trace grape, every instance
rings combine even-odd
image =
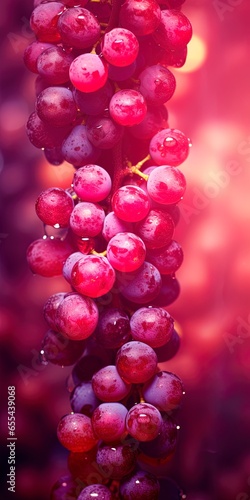
[[[123,28],[115,28],[105,34],[102,45],[102,53],[106,60],[110,63],[115,66],[121,67],[130,65],[134,62],[138,54],[139,48],[139,44],[137,39],[135,35],[130,31]]]
[[[48,325],[52,330],[56,330],[55,319],[56,311],[58,307],[61,302],[65,297],[67,293],[60,292],[62,293],[56,293],[49,297],[49,298],[44,305],[43,312],[44,318]]]
[[[86,381],[88,382],[83,382],[75,387],[74,391],[70,394],[70,401],[73,412],[77,413],[81,413],[86,415],[90,417],[92,416],[94,410],[99,406],[100,402],[96,397],[93,391],[91,381]],[[80,342],[73,341],[74,344],[78,344]]]
[[[140,188],[136,186],[128,185],[120,188],[115,192],[112,198],[112,207],[114,212],[116,216],[124,221],[129,222],[136,222],[142,220],[148,214],[150,207],[150,202],[148,197],[146,193]]]
[[[109,79],[115,82],[125,82],[125,87],[126,85],[126,80],[128,80],[134,75],[136,68],[136,63],[134,60],[134,62],[127,66],[122,67],[116,66],[109,64],[108,69],[108,75]]]
[[[116,357],[116,366],[119,373],[122,378],[128,383],[132,383],[137,384],[146,382],[148,380],[155,374],[157,366],[157,357],[153,349],[148,345],[144,343],[136,341],[131,341],[123,345],[119,350]]]
[[[110,118],[105,116],[100,116],[98,117],[89,117],[86,123],[87,136],[90,142],[96,147],[102,149],[110,149],[114,147],[121,139],[123,134],[123,127],[116,123]]]
[[[144,71],[140,73],[139,77],[140,83],[139,90],[146,100],[150,105],[160,105],[165,103],[170,100],[174,93],[176,85],[175,77],[168,69],[162,66],[158,65],[152,65],[154,66],[147,67]]]
[[[24,62],[26,66],[30,71],[34,73],[38,73],[37,64],[37,60],[40,55],[41,54],[47,49],[55,46],[51,43],[35,41],[26,47],[23,57],[24,58]]]
[[[157,437],[162,426],[162,418],[160,413],[157,408],[150,404],[146,403],[141,403],[137,404],[130,409],[127,415],[126,422],[126,428],[130,435],[136,439],[141,442],[147,441],[151,441]]]
[[[145,243],[147,249],[158,249],[163,247],[169,243],[173,235],[174,229],[174,223],[170,215],[166,212],[164,213],[163,211],[152,209],[148,214],[145,219],[137,223],[135,227],[135,231]],[[157,265],[156,266],[160,272],[160,270]]]
[[[94,484],[88,486],[83,489],[79,496],[77,500],[92,500],[93,498],[97,500],[112,500],[112,494],[108,487],[104,485],[99,485]]]
[[[155,406],[161,411],[169,412],[179,407],[181,402],[183,398],[183,386],[182,382],[179,377],[172,373],[164,371],[161,371],[154,375],[154,377],[146,383],[143,387],[143,396],[146,402],[150,403]]]
[[[174,452],[176,446],[177,438],[177,431],[178,429],[175,422],[168,415],[164,415],[164,417],[159,434],[152,440],[148,442],[144,442],[140,443],[140,450],[148,456],[155,458],[161,458],[165,459]]]
[[[173,302],[178,298],[180,291],[180,286],[178,280],[174,277],[176,276],[168,275],[161,275],[161,285],[160,292],[152,304],[158,307],[165,307],[172,303]]]
[[[168,114],[167,109],[163,106],[158,106],[155,108],[148,108],[145,117],[140,124],[135,125],[129,128],[129,132],[135,137],[141,139],[150,139],[159,131],[167,127],[168,125]]]
[[[156,134],[151,140],[149,148],[151,156],[154,162],[158,165],[164,165],[177,166],[186,160],[189,152],[189,147],[190,143],[186,136],[180,131],[176,129],[164,129]]]
[[[97,439],[94,436],[91,423],[91,419],[87,416],[80,413],[75,413],[66,415],[60,419],[57,429],[57,436],[61,444],[67,449],[74,452],[83,452],[91,450],[97,443]]]
[[[176,272],[182,264],[183,260],[183,252],[181,247],[177,241],[173,240],[168,245],[163,247],[159,249],[150,249],[147,253],[147,260],[153,264],[158,269],[161,274],[172,274]]]
[[[186,497],[185,496],[178,486],[177,487],[176,483],[169,478],[161,478],[159,479],[160,489],[160,495],[158,500],[166,500],[166,498],[168,498],[172,500],[182,500]]]
[[[147,184],[147,188],[149,196],[155,201],[162,204],[171,204],[178,203],[182,198],[185,192],[186,186],[186,181],[184,176],[182,172],[177,168],[164,165],[155,169],[150,173]]]
[[[162,346],[169,340],[172,334],[174,324],[173,319],[168,312],[161,308],[154,308],[152,307],[148,308],[144,307],[137,310],[132,316],[130,320],[130,324],[132,337],[135,340],[143,342],[154,348]]]
[[[27,255],[26,255],[28,264],[32,272],[41,276],[46,277],[58,276],[62,274],[63,265],[68,256],[72,253],[72,247],[67,240],[53,239],[48,238],[44,239],[39,239],[30,244],[27,250]]]
[[[102,440],[105,442],[114,442],[121,439],[125,437],[127,433],[125,424],[128,411],[125,406],[120,403],[115,402],[111,403],[103,403],[98,406],[94,411],[91,419],[92,423],[93,431],[97,438]]]
[[[110,114],[114,121],[121,125],[126,126],[131,126],[135,125],[139,123],[145,118],[147,107],[145,100],[141,93],[135,90],[131,89],[125,89],[117,92],[113,95],[110,101],[109,106],[109,110]]]
[[[98,356],[86,354],[84,354],[84,356],[78,361],[73,369],[72,373],[72,377],[75,384],[78,384],[82,382],[86,382],[91,381],[92,376],[100,369],[105,366],[105,360],[102,359]]]
[[[44,352],[44,356],[46,360],[54,364],[61,366],[68,366],[74,364],[82,354],[85,347],[85,341],[72,341],[64,337],[58,332],[52,331],[54,330],[49,330],[46,334],[42,342],[42,349]]]
[[[26,129],[28,137],[31,143],[37,148],[48,148],[48,149],[60,146],[67,135],[68,135],[70,128],[66,127],[54,128],[44,123],[38,116],[36,112],[33,112],[30,116],[27,123]]]
[[[71,284],[76,291],[86,296],[94,298],[103,296],[111,290],[115,281],[115,272],[109,261],[105,257],[96,255],[87,255],[77,260],[72,269],[71,278]]]
[[[73,124],[76,118],[77,114],[77,110],[75,102],[73,98],[73,94],[69,89],[62,87],[48,87],[40,93],[37,98],[36,105],[36,109],[37,113],[41,120],[47,123],[51,126],[58,127],[62,127]]]
[[[79,494],[82,488],[77,481],[73,479],[70,475],[66,476],[63,476],[53,485],[50,496],[50,500],[77,500]]]
[[[137,304],[146,304],[156,299],[160,293],[162,281],[161,276],[159,272],[156,267],[149,263],[145,261],[138,270],[129,273],[125,273],[118,271],[116,273],[117,280],[116,283],[116,289],[127,299]]]
[[[70,452],[68,455],[68,468],[73,478],[80,482],[79,483],[83,482],[84,484],[81,486],[89,485],[93,483],[103,483],[103,478],[98,470],[97,472],[95,465],[97,447],[95,445],[91,450],[84,452]],[[64,499],[67,500],[72,500],[70,499]]]
[[[96,19],[94,15],[86,9],[77,6],[77,7],[66,9],[62,14],[59,19],[58,24],[58,30],[61,36],[63,44],[68,45],[71,47],[82,49],[90,47],[95,44],[98,40],[100,36],[100,26]]]
[[[109,365],[105,366],[93,375],[92,382],[93,389],[97,397],[101,400],[105,402],[116,402],[120,401],[124,398],[129,394],[132,385],[128,382],[123,380],[119,374],[116,367],[113,365]]]
[[[61,165],[62,164],[64,160],[61,149],[60,147],[57,147],[53,148],[48,148],[44,149],[44,154],[47,161],[51,164],[55,166]]]
[[[69,81],[69,71],[70,65],[73,61],[73,57],[70,52],[68,52],[59,46],[55,46],[47,49],[38,57],[37,62],[37,68],[39,75],[45,79],[50,85],[54,85],[63,84]]]
[[[62,146],[62,152],[64,159],[70,163],[74,164],[75,167],[80,167],[97,160],[99,155],[99,151],[94,147],[88,139],[85,125],[76,125],[65,139]]]
[[[109,444],[101,445],[97,451],[96,460],[98,467],[105,475],[108,478],[119,480],[130,473],[134,469],[136,462],[137,455],[137,451],[134,445],[128,444],[126,442],[123,444]]]
[[[99,319],[95,335],[97,342],[107,349],[113,349],[118,348],[122,345],[130,340],[130,325],[129,318],[123,310],[115,308],[108,308],[99,315]]]
[[[80,90],[74,89],[73,92],[74,98],[78,107],[82,113],[87,114],[91,116],[95,116],[102,113],[108,105],[113,93],[113,89],[111,83],[107,80],[103,87],[93,92],[84,93],[79,91]]]
[[[95,329],[98,321],[98,310],[96,305],[92,299],[88,297],[83,297],[76,293],[69,293],[60,303],[56,311],[55,323],[58,329],[63,335],[72,340],[81,340],[85,339],[91,335]]]
[[[94,92],[103,87],[107,80],[108,76],[108,71],[106,62],[97,55],[89,53],[85,53],[80,55],[74,59],[70,66],[69,73],[70,79],[72,83],[76,88],[82,92]]]
[[[158,500],[159,497],[160,487],[159,483],[156,477],[151,474],[152,473],[141,471],[137,471],[132,475],[124,480],[121,484],[120,489],[121,496],[123,500]],[[167,496],[165,498],[167,500],[168,500]]]
[[[176,50],[171,50],[163,51],[159,59],[159,63],[164,66],[171,66],[179,68],[183,66],[185,64],[187,56],[187,47],[186,47]]]
[[[63,3],[57,2],[51,2],[49,3],[43,3],[36,7],[33,11],[31,15],[30,24],[31,28],[34,32],[39,41],[48,42],[60,42],[60,35],[58,31],[58,26],[57,26],[59,18],[65,8]]]
[[[102,234],[106,241],[110,241],[112,237],[116,236],[118,234],[116,233],[128,232],[132,232],[133,227],[131,223],[123,221],[116,216],[114,212],[110,212],[106,215],[103,226]]]
[[[90,164],[82,167],[77,170],[74,175],[73,182],[73,187],[75,192],[81,200],[85,201],[94,202],[98,202],[103,200],[109,195],[111,188],[111,179],[108,173],[105,169],[97,165]]]
[[[107,246],[107,257],[111,265],[117,270],[124,272],[130,272],[135,270],[139,268],[143,263],[145,259],[146,252],[146,248],[144,243],[141,238],[132,233],[126,232],[118,233],[116,236],[112,237]]]
[[[172,334],[170,338],[167,343],[162,346],[158,348],[154,348],[157,355],[158,361],[160,363],[167,361],[173,357],[175,356],[179,349],[180,345],[180,338],[176,330],[173,330]]]
[[[70,226],[74,233],[79,236],[84,237],[93,237],[98,235],[102,230],[105,214],[103,208],[99,205],[93,203],[87,202],[79,202],[74,208],[71,214],[70,219]]]
[[[156,0],[126,0],[122,5],[120,11],[120,17],[119,17],[121,26],[130,30],[137,36],[141,36],[148,35],[154,32],[154,31],[160,22],[161,16],[161,11],[159,6]]]
[[[50,188],[42,192],[37,199],[35,207],[38,217],[46,224],[53,226],[68,227],[71,213],[74,207],[74,203],[72,198],[68,192],[60,188]]]
[[[80,252],[74,252],[67,258],[64,264],[62,272],[63,272],[63,275],[66,281],[71,284],[71,278],[72,270],[74,266],[75,263],[80,260],[83,256],[84,255]]]
[[[175,10],[169,9],[165,9],[161,11],[161,20],[157,28],[153,34],[154,39],[158,44],[166,49],[171,50],[181,49],[185,47],[189,42],[192,36],[192,28],[190,23],[186,16],[181,12]]]

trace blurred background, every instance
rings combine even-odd
[[[164,466],[164,472],[172,477],[181,485],[189,500],[250,500],[250,369],[250,127],[250,71],[249,58],[250,36],[250,6],[248,0],[187,0],[182,9],[192,22],[194,33],[185,67],[174,71],[177,81],[177,92],[168,106],[170,126],[178,128],[191,137],[193,145],[188,160],[181,167],[187,178],[188,188],[181,207],[181,218],[174,237],[184,248],[185,260],[177,275],[181,285],[181,296],[168,308],[180,326],[182,339],[181,351],[163,367],[179,375],[184,380],[186,396],[180,417],[181,427],[177,450],[171,463]],[[69,187],[73,170],[70,166],[53,167],[44,160],[43,154],[29,143],[25,131],[25,124],[34,107],[34,76],[25,69],[22,58],[23,49],[33,40],[28,21],[32,8],[32,0],[3,0],[1,4],[0,29],[1,34],[0,57],[1,64],[0,117],[0,252],[1,256],[0,273],[0,348],[1,358],[0,373],[1,403],[0,426],[4,500],[8,498],[6,487],[7,387],[16,385],[16,437],[17,498],[28,500],[47,500],[51,486],[66,470],[66,453],[57,442],[56,427],[61,416],[70,411],[66,382],[70,370],[39,364],[40,345],[46,329],[42,314],[43,303],[51,294],[69,289],[61,278],[46,279],[31,275],[26,262],[26,248],[35,239],[43,235],[43,227],[35,215],[34,203],[41,190],[51,186]]]

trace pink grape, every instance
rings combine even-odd
[[[151,139],[158,132],[168,126],[168,114],[167,109],[163,106],[158,106],[155,108],[148,108],[145,117],[140,124],[135,125],[129,128],[129,132],[135,137],[141,139]]]
[[[167,245],[159,249],[153,249],[148,251],[147,256],[148,261],[152,263],[158,269],[161,274],[172,274],[176,272],[182,264],[183,260],[183,252],[181,247],[177,241],[173,240]]]
[[[162,426],[162,418],[160,413],[158,409],[152,405],[147,403],[140,403],[132,407],[128,412],[126,419],[126,427],[129,434],[136,439],[141,442],[154,440],[158,435]]]
[[[110,114],[114,121],[121,125],[126,126],[132,126],[137,124],[141,122],[145,117],[147,110],[147,106],[144,98],[141,93],[135,90],[131,89],[125,89],[119,91],[114,94],[110,101],[109,106],[109,110]]]
[[[36,202],[35,208],[38,216],[44,223],[53,226],[58,225],[61,227],[68,227],[71,213],[74,207],[74,203],[72,198],[68,192],[60,188],[53,187],[55,188],[50,188],[42,192],[39,196]]]
[[[88,297],[96,298],[106,294],[112,289],[115,281],[115,271],[109,262],[106,257],[95,255],[87,255],[78,260],[73,266],[71,276],[71,284],[76,291]]]
[[[58,26],[57,26],[59,18],[65,8],[63,3],[57,2],[51,2],[49,3],[43,3],[36,7],[33,11],[31,15],[30,24],[31,28],[34,32],[39,41],[48,42],[60,42],[60,35],[58,31]]]
[[[176,87],[176,83],[174,75],[166,68],[157,64],[152,66],[148,67],[141,72],[139,76],[140,83],[139,90],[149,104],[154,105],[160,105],[165,103],[170,100],[174,93]]]
[[[174,229],[174,223],[170,215],[166,212],[160,211],[152,208],[144,220],[137,222],[135,229],[136,234],[143,240],[148,250],[149,249],[162,248],[170,242],[173,235]]]
[[[154,476],[151,473],[139,470],[123,480],[120,487],[120,492],[123,500],[129,500],[133,499],[142,500],[158,500],[159,498],[160,487],[158,479]],[[164,500],[168,498],[172,500],[172,497],[168,497],[164,496]]]
[[[45,42],[34,41],[29,45],[26,48],[23,55],[25,65],[30,71],[34,73],[38,73],[37,64],[37,60],[40,55],[47,49],[52,47],[53,49],[54,45],[53,44]]]
[[[45,148],[44,150],[44,154],[47,161],[51,164],[55,166],[57,166],[61,165],[64,161],[63,155],[62,154],[61,147],[56,147],[54,148]]]
[[[85,487],[81,492],[77,499],[78,500],[90,500],[94,498],[97,500],[112,500],[113,496],[110,490],[107,486],[100,484],[92,484],[90,485]]]
[[[126,0],[122,5],[120,11],[120,17],[119,17],[121,26],[127,29],[132,31],[136,36],[142,36],[151,34],[156,29],[160,22],[161,16],[161,11],[159,6],[156,0]]]
[[[90,142],[96,147],[104,150],[113,148],[121,139],[123,135],[124,130],[122,126],[115,122],[110,118],[106,116],[100,116],[98,117],[88,117],[86,124],[87,136]]]
[[[72,270],[76,262],[80,260],[83,256],[84,255],[80,252],[75,252],[71,254],[66,260],[63,267],[63,275],[66,281],[71,284],[71,278]]]
[[[48,325],[52,330],[57,330],[55,322],[56,311],[59,305],[65,297],[68,294],[66,293],[61,292],[51,295],[44,305],[43,310],[43,314],[44,318]]]
[[[90,417],[92,416],[94,410],[99,406],[100,402],[96,397],[92,388],[92,385],[90,381],[86,381],[88,382],[83,382],[76,386],[73,391],[70,395],[70,402],[72,409],[75,413],[81,413],[86,415]],[[80,342],[72,341],[74,345]]]
[[[64,416],[60,421],[57,428],[57,435],[60,442],[65,448],[73,452],[83,452],[91,450],[96,444],[97,440],[93,433],[91,422],[91,420],[88,416],[78,413],[73,414],[69,414]]]
[[[134,444],[127,444],[126,441],[122,444],[103,444],[99,447],[97,451],[96,460],[97,464],[101,470],[105,472],[106,477],[109,478],[119,480],[130,473],[134,468],[136,464],[137,452]]]
[[[116,274],[117,278],[116,287],[119,292],[127,299],[137,304],[146,304],[156,299],[160,293],[162,281],[161,276],[159,272],[156,267],[149,263],[145,261],[142,265],[138,270],[129,273],[125,273],[117,271]]]
[[[93,203],[87,202],[79,202],[74,208],[71,214],[70,219],[70,226],[73,232],[77,235],[83,237],[93,237],[98,235],[102,230],[105,214],[103,208],[99,205]]]
[[[100,36],[100,26],[94,15],[86,9],[78,6],[74,6],[74,8],[70,8],[64,11],[60,17],[58,23],[58,30],[61,36],[63,44],[68,45],[68,46],[81,49],[88,48],[95,44],[98,40]]]
[[[118,348],[122,345],[130,340],[130,325],[129,318],[123,310],[115,308],[107,308],[99,315],[99,319],[96,331],[95,332],[95,336],[98,343],[107,349],[114,349]]]
[[[75,192],[81,200],[91,202],[98,202],[103,200],[109,195],[112,185],[110,176],[106,170],[98,165],[89,164],[80,168],[75,172],[73,180],[73,188]]]
[[[102,440],[105,442],[114,442],[121,439],[125,437],[127,433],[126,428],[126,418],[128,411],[126,407],[120,403],[114,402],[110,403],[103,403],[98,406],[94,411],[91,420],[94,433],[97,438]]]
[[[149,212],[150,206],[150,202],[148,197],[146,193],[140,188],[136,186],[128,185],[120,188],[115,192],[112,198],[112,207],[114,212],[117,217],[124,221],[129,222],[137,222],[145,218]]]
[[[62,153],[65,160],[72,164],[76,167],[80,167],[90,163],[94,162],[98,159],[99,155],[99,151],[94,147],[88,139],[87,134],[86,125],[76,125],[67,136],[64,141],[62,145]]]
[[[30,141],[35,147],[40,149],[44,148],[48,148],[48,149],[61,146],[63,141],[70,131],[70,127],[65,127],[55,128],[50,126],[42,121],[39,117],[35,111],[30,116],[27,123],[26,129],[28,137]]]
[[[144,307],[137,310],[132,316],[130,320],[130,324],[132,337],[135,340],[143,342],[154,348],[162,346],[170,339],[173,331],[174,325],[173,319],[168,312],[161,308],[154,308],[152,307],[148,308]]]
[[[169,275],[161,275],[161,286],[159,294],[153,302],[153,304],[157,307],[165,307],[172,303],[178,298],[180,291],[180,286],[178,281],[175,276]]]
[[[166,371],[161,371],[154,375],[143,387],[143,396],[145,401],[157,407],[161,411],[168,412],[173,410],[179,407],[182,401],[183,397],[183,386],[182,382],[180,378],[174,374]]]
[[[98,309],[95,303],[91,298],[82,296],[76,293],[68,293],[59,305],[56,312],[55,323],[57,328],[63,335],[72,340],[83,340],[89,337],[94,331],[98,322]]]
[[[171,418],[171,417],[165,414],[164,416],[159,434],[151,441],[147,442],[140,443],[140,450],[148,456],[155,458],[161,458],[165,459],[173,453],[175,449],[177,441],[177,427],[175,422]]]
[[[72,341],[64,337],[58,332],[52,331],[54,330],[49,330],[46,334],[42,342],[41,348],[44,352],[44,356],[46,360],[54,364],[61,366],[69,366],[74,364],[79,358],[82,354],[85,348],[85,341]]]
[[[116,236],[112,237],[107,246],[107,257],[111,265],[117,270],[124,272],[130,272],[135,270],[139,268],[143,263],[145,259],[146,252],[146,248],[144,243],[141,238],[132,233],[125,232],[123,233],[118,233]]]
[[[106,62],[97,55],[89,53],[85,53],[80,55],[74,59],[70,66],[69,73],[70,79],[72,83],[76,88],[82,92],[94,92],[104,86],[107,80],[108,76],[108,71]]]
[[[171,204],[178,203],[182,198],[185,192],[186,186],[186,181],[184,176],[182,172],[177,168],[169,166],[164,165],[153,170],[150,174],[147,183],[147,188],[149,196],[155,201],[162,204]]]
[[[106,241],[110,241],[112,237],[116,236],[117,233],[128,232],[132,232],[133,227],[132,223],[126,222],[120,219],[116,216],[114,212],[110,212],[106,215],[103,226],[102,234]]]
[[[150,379],[156,372],[157,362],[157,357],[153,349],[148,345],[142,342],[135,341],[131,341],[123,345],[119,350],[116,357],[116,366],[119,373],[122,378],[128,383],[135,383],[133,384],[143,383]]]
[[[164,165],[177,166],[186,160],[189,153],[190,146],[190,142],[186,136],[180,131],[176,129],[164,129],[156,134],[150,141],[149,150],[151,156],[153,161],[158,165]]]
[[[130,65],[134,62],[138,54],[139,48],[139,44],[137,39],[135,35],[130,31],[126,29],[122,28],[115,28],[105,34],[104,37],[102,47],[102,53],[106,60],[110,63],[115,66],[121,67]]]
[[[53,85],[63,84],[69,81],[69,71],[70,65],[73,61],[73,57],[70,52],[68,52],[59,46],[54,46],[43,51],[37,60],[37,69],[39,74],[48,84]]]
[[[39,94],[36,101],[36,109],[37,113],[41,120],[47,123],[51,126],[58,127],[62,127],[73,124],[76,118],[77,114],[77,110],[75,102],[71,90],[63,87],[48,87]]]
[[[192,27],[190,22],[186,16],[182,12],[170,9],[165,9],[161,11],[161,20],[157,28],[153,34],[155,41],[161,46],[168,50],[173,50],[185,48],[185,47],[189,42],[192,36]]]
[[[131,387],[130,383],[122,379],[117,370],[116,366],[112,365],[107,365],[109,366],[105,366],[95,373],[92,378],[92,383],[93,389],[97,397],[101,400],[105,402],[119,402],[129,394]]]
[[[27,250],[27,261],[30,268],[33,273],[42,276],[47,277],[58,276],[62,274],[63,265],[67,258],[72,252],[72,247],[70,243],[66,240],[54,239],[47,238],[45,239],[40,239],[36,240],[30,244]]]

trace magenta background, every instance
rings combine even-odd
[[[189,500],[246,500],[250,498],[250,426],[249,373],[250,355],[250,305],[250,146],[249,127],[250,105],[249,25],[250,7],[248,0],[233,2],[223,0],[228,9],[221,20],[215,8],[218,3],[207,0],[187,0],[183,9],[194,25],[194,33],[202,37],[207,47],[207,59],[196,72],[177,74],[177,92],[169,106],[170,125],[179,128],[192,138],[193,146],[189,158],[182,168],[187,178],[188,188],[184,202],[193,213],[181,219],[175,236],[184,248],[185,260],[177,275],[182,287],[181,297],[169,309],[181,326],[183,341],[179,355],[163,367],[183,377],[187,395],[181,414],[181,432],[177,450],[172,462],[162,467],[163,473],[173,476],[185,490]],[[55,431],[59,418],[70,410],[65,381],[70,370],[49,366],[45,368],[37,363],[38,350],[46,328],[42,315],[42,306],[49,294],[68,289],[63,280],[58,278],[50,280],[32,276],[26,264],[25,253],[29,243],[42,235],[42,226],[35,215],[34,203],[41,189],[54,185],[69,186],[72,172],[68,167],[65,180],[63,171],[46,164],[41,153],[30,145],[25,133],[25,122],[34,105],[34,78],[23,66],[22,53],[30,38],[28,19],[33,6],[31,1],[4,0],[1,4],[0,30],[1,34],[0,59],[1,63],[0,120],[0,191],[1,200],[0,247],[1,258],[0,277],[1,300],[0,311],[0,364],[1,413],[0,417],[1,455],[4,488],[3,499],[8,498],[6,488],[7,387],[15,384],[17,396],[16,434],[17,438],[17,498],[28,500],[47,500],[51,486],[66,469],[66,453],[57,442]],[[204,195],[215,172],[222,172],[231,161],[235,161],[239,171],[205,203],[206,207],[198,209],[194,205],[195,188]],[[26,383],[19,373],[28,368]],[[236,334],[243,336],[233,345]]]

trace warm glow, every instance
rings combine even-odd
[[[179,72],[188,73],[193,72],[199,69],[204,63],[206,59],[207,55],[207,49],[205,41],[199,36],[194,34],[188,46],[188,51],[186,64],[182,67],[175,70]]]
[[[69,188],[72,182],[75,170],[73,166],[65,161],[60,166],[54,166],[48,163],[43,157],[39,165],[38,173],[39,181],[41,185],[47,188],[49,186],[56,186],[65,189]]]

